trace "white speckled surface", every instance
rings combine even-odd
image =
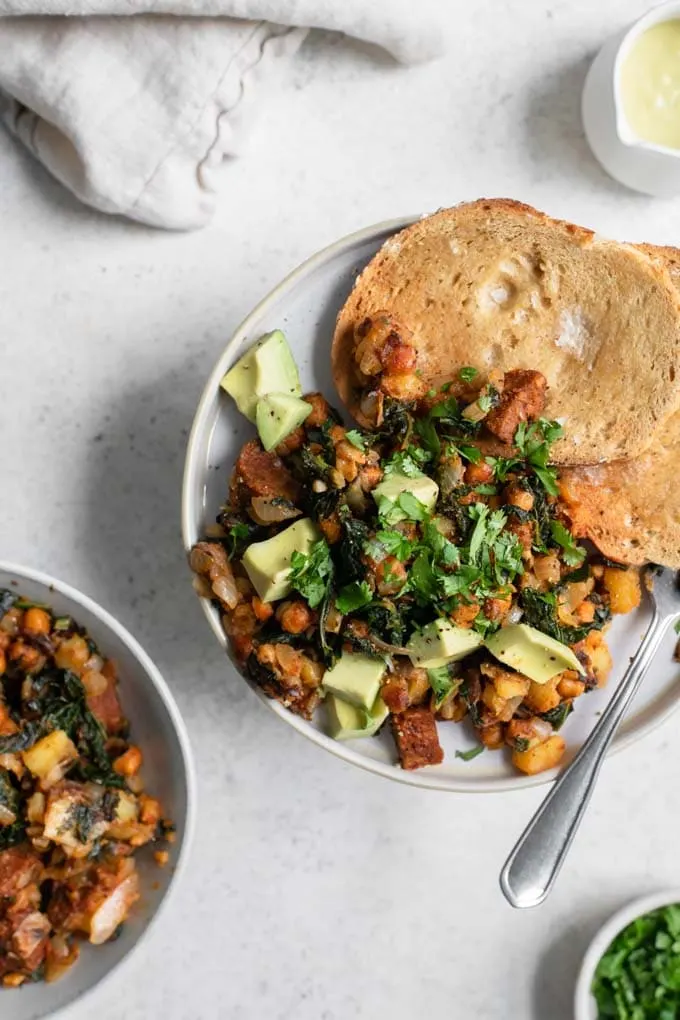
[[[589,58],[607,35],[646,9],[633,0],[563,0],[549,4],[483,2],[451,5],[455,43],[447,61],[406,71],[367,49],[322,36],[308,42],[286,88],[272,100],[252,136],[249,155],[227,170],[220,218],[202,234],[166,236],[84,211],[0,135],[0,341],[3,350],[0,556],[43,568],[86,590],[134,631],[170,681],[191,731],[199,773],[199,823],[192,870],[160,928],[117,986],[71,1017],[104,1020],[374,1020],[381,1019],[569,1020],[578,959],[599,922],[629,897],[677,882],[676,788],[680,754],[674,739],[675,721],[607,765],[585,824],[551,901],[535,912],[514,913],[500,897],[496,877],[505,855],[542,793],[470,798],[419,792],[355,771],[319,751],[278,722],[227,669],[190,589],[179,540],[178,503],[185,436],[203,382],[232,327],[283,274],[318,247],[365,223],[485,194],[508,194],[616,236],[678,244],[678,204],[635,196],[607,179],[587,151],[578,120],[580,89]]]

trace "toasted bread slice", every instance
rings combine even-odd
[[[549,385],[546,415],[564,422],[566,436],[554,446],[555,463],[584,464],[635,456],[648,448],[656,432],[680,405],[680,300],[664,263],[634,246],[602,240],[586,229],[553,219],[528,206],[502,198],[469,203],[437,213],[417,222],[387,241],[361,274],[337,320],[332,352],[334,378],[342,401],[363,425],[355,360],[355,330],[366,318],[385,310],[413,336],[419,377],[430,388],[453,379],[462,366],[474,366],[484,378],[491,369],[531,368],[543,372]]]
[[[591,539],[604,554],[616,560],[636,565],[653,562],[680,569],[680,412],[672,416],[646,453],[630,461],[564,470],[561,474],[561,492],[571,506],[572,525],[578,534]],[[680,292],[680,249],[642,245],[643,250],[652,258],[667,264],[672,279]]]

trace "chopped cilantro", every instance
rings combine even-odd
[[[459,378],[464,382],[471,382],[478,374],[478,370],[471,366],[467,366],[462,368],[459,372]]]
[[[293,552],[291,559],[291,569],[290,580],[291,586],[303,596],[312,608],[316,608],[323,600],[332,585],[334,569],[329,547],[325,539],[320,539],[311,546],[309,554],[304,554],[297,551]]]
[[[366,446],[366,437],[358,430],[354,429],[346,432],[345,437],[351,444],[360,450],[365,450]]]
[[[598,1017],[609,1017],[627,1020],[671,1020],[680,1015],[680,905],[672,904],[636,918],[616,936],[599,961],[592,984],[592,993],[597,1003]]]
[[[379,530],[376,534],[375,538],[381,549],[385,554],[396,556],[402,563],[410,558],[414,550],[414,543],[409,540],[404,534],[396,530]]]
[[[540,419],[533,423],[521,422],[515,434],[515,444],[521,454],[549,494],[554,496],[558,495],[557,474],[556,470],[548,466],[550,446],[563,435],[563,430],[558,422]]]
[[[552,520],[550,523],[551,532],[553,540],[563,549],[563,558],[566,565],[573,567],[580,566],[584,561],[586,554],[586,550],[576,544],[573,537],[564,525],[559,520]]]
[[[451,693],[460,683],[460,678],[455,678],[451,676],[448,665],[427,669],[428,679],[431,688],[435,695],[435,709],[438,709]]]
[[[478,447],[464,443],[450,443],[447,449],[447,455],[451,455],[456,453],[462,458],[475,465],[480,463],[482,458],[482,454]]]
[[[417,477],[423,474],[422,468],[430,459],[430,455],[427,451],[415,446],[411,445],[404,451],[398,451],[385,461],[383,468],[385,475],[389,475],[395,473],[401,474],[407,477]]]
[[[434,389],[429,389],[427,392],[426,397],[431,398],[435,396],[437,391]]]
[[[344,615],[350,613],[367,605],[372,601],[372,593],[371,589],[366,581],[359,582],[355,581],[344,586],[339,592],[335,600],[335,605],[337,610]]]
[[[448,393],[451,388],[452,384],[450,381],[445,383],[440,387],[440,392],[444,393]]]
[[[228,555],[231,560],[237,553],[241,543],[248,539],[251,533],[251,528],[246,523],[236,523],[228,530]]]
[[[468,761],[472,760],[478,756],[486,749],[481,744],[467,751],[456,750],[455,757],[467,762]]]

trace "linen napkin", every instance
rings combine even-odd
[[[441,46],[436,0],[291,0],[91,0],[0,0],[0,117],[38,160],[82,201],[108,213],[116,213],[163,228],[188,229],[204,226],[215,210],[217,168],[237,153],[253,112],[253,98],[279,81],[279,74],[312,27],[336,30],[380,46],[408,64],[438,56]]]

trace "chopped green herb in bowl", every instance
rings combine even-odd
[[[640,899],[614,916],[598,934],[587,952],[576,992],[576,1019],[581,1020],[676,1020],[680,1017],[680,891]]]

